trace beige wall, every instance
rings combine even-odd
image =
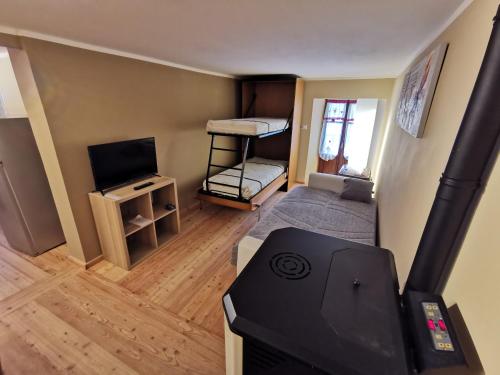
[[[477,76],[491,30],[493,17],[498,5],[498,0],[480,0],[473,3],[432,45],[442,41],[450,43],[423,137],[417,140],[397,127],[393,121],[389,121],[386,145],[382,160],[378,190],[381,246],[391,249],[395,254],[399,276],[402,286],[405,281],[434,198],[440,175],[443,171]],[[500,362],[498,358],[500,330],[500,297],[496,278],[500,270],[500,239],[499,232],[500,202],[498,194],[500,190],[500,166],[498,162],[475,215],[454,271],[445,291],[445,296],[447,304],[458,303],[475,343],[487,374],[500,374]],[[396,84],[398,88],[401,83],[402,75]]]
[[[457,303],[461,310],[473,338],[482,362],[487,374],[500,374],[500,358],[498,357],[500,349],[500,289],[498,285],[498,276],[500,272],[500,236],[499,232],[500,204],[499,198],[500,186],[500,163],[498,159],[494,171],[490,178],[487,188],[478,207],[473,221],[470,227],[459,257],[444,293],[444,297],[448,305]]]
[[[319,139],[318,132],[311,128],[311,118],[313,107],[313,99],[318,98],[353,99],[364,98],[374,98],[386,100],[388,107],[392,95],[392,91],[394,83],[394,79],[365,79],[361,80],[336,80],[314,81],[305,81],[304,97],[301,124],[307,126],[307,130],[301,130],[299,155],[299,159],[297,173],[297,180],[303,182],[305,179],[306,166],[309,158],[316,158],[315,151],[310,153],[310,142],[319,143]],[[376,149],[378,147],[382,138],[380,133],[374,128],[374,137],[376,137]],[[387,114],[385,114],[383,123],[387,122]]]
[[[178,181],[181,209],[193,203],[193,198],[206,170],[209,146],[209,138],[203,129],[208,118],[225,118],[235,116],[237,105],[237,82],[232,79],[212,76],[116,56],[26,38],[22,38],[23,47],[29,57],[45,111],[83,248],[86,262],[101,254],[87,195],[94,187],[87,151],[87,145],[150,136],[156,137],[159,168],[159,173],[175,177]]]
[[[16,48],[20,48],[21,46],[19,37],[14,35],[8,34],[0,33],[0,46],[7,47]]]

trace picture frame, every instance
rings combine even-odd
[[[409,68],[405,74],[396,112],[396,122],[400,128],[416,138],[422,138],[433,98],[448,46],[448,43],[441,43],[420,59]]]

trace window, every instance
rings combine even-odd
[[[343,175],[345,170],[349,171],[348,174],[362,174],[368,165],[374,125],[376,118],[379,99],[358,99],[356,100],[326,100],[325,108],[323,118],[323,125],[319,149],[319,157],[318,172],[337,174],[340,170]]]
[[[354,120],[354,116],[356,109],[357,100],[327,100],[323,118],[323,127],[321,137],[319,150],[320,164],[320,172],[333,173],[337,174],[341,166],[347,163],[350,149],[345,145],[350,144],[352,138],[351,136]]]

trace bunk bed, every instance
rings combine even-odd
[[[242,80],[242,108],[247,108],[242,118],[222,120],[208,120],[206,129],[211,138],[210,148],[206,176],[198,193],[198,200],[244,210],[253,211],[259,208],[277,189],[287,190],[294,181],[298,148],[298,123],[302,102],[303,82],[295,76],[283,75],[248,77]],[[215,161],[221,159],[219,154],[232,154],[233,158],[225,156],[225,160],[236,160],[224,164]],[[231,147],[220,145],[221,140],[231,144]],[[289,178],[293,167],[292,182]]]

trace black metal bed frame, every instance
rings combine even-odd
[[[289,126],[291,122],[292,111],[283,129],[278,130],[257,135],[249,135],[233,134],[214,132],[208,132],[211,137],[211,142],[205,182],[205,187],[200,189],[199,192],[203,194],[215,196],[221,198],[244,202],[249,202],[250,199],[243,198],[242,193],[242,186],[244,178],[244,174],[250,141],[253,139],[260,139],[284,133],[289,130]],[[239,181],[238,185],[235,185],[209,181],[211,168],[221,168],[240,171]],[[232,166],[226,166],[212,163],[213,155],[214,151],[235,152],[241,154],[241,168]],[[239,148],[235,149],[214,146],[216,136],[229,137],[238,139]],[[234,197],[214,191],[209,189],[209,184],[229,187],[238,188],[238,196]]]

